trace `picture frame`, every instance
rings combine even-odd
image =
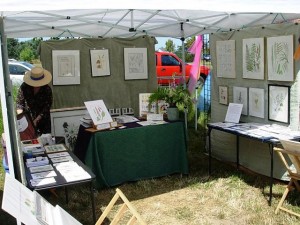
[[[253,79],[264,80],[264,38],[250,38],[248,39],[243,39],[243,78],[249,79]]]
[[[90,51],[91,63],[92,75],[93,77],[104,76],[109,76],[110,74],[109,54],[109,53],[108,49],[100,49],[102,50],[91,49]]]
[[[80,51],[78,50],[52,50],[53,72],[53,85],[73,85],[80,84]]]
[[[77,135],[80,127],[81,121],[81,120],[84,116],[88,114],[86,107],[70,107],[72,108],[52,109],[50,110],[51,124],[51,129],[52,133],[51,133],[53,137],[56,137],[56,142],[58,138],[59,137],[63,137],[66,145],[69,149],[71,151],[73,151],[77,140]]]
[[[228,78],[236,78],[235,61],[235,40],[230,40],[226,41],[216,41],[217,64],[217,77]]]
[[[248,89],[245,87],[238,87],[234,86],[233,89],[233,103],[243,104],[242,113],[244,115],[248,115]]]
[[[268,87],[268,119],[272,121],[275,121],[289,124],[290,120],[290,86],[281,85],[269,84]]]
[[[228,87],[226,86],[219,86],[219,103],[221,104],[228,105]]]
[[[294,63],[293,56],[294,53],[293,48],[293,35],[289,35],[285,36],[271,37],[267,38],[267,43],[268,65],[268,80],[281,81],[293,81],[294,79],[294,68],[293,61]]]
[[[249,88],[249,116],[252,116],[261,118],[265,118],[264,113],[264,89],[256,88]]]
[[[147,52],[147,48],[124,48],[124,58],[125,76],[125,80],[131,80],[148,79],[148,69]]]

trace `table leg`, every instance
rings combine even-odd
[[[236,160],[236,164],[238,171],[239,169],[239,137],[240,136],[236,135],[236,158],[237,156]]]
[[[68,191],[67,186],[65,186],[65,190],[66,202],[68,205],[68,198],[69,200],[68,195]]]
[[[90,185],[90,190],[92,205],[93,220],[94,223],[96,223],[95,207],[94,192],[93,187],[93,183],[91,180]]]
[[[209,144],[208,152],[209,154],[209,175],[211,175],[211,134],[212,128],[209,127],[208,130]]]
[[[269,206],[271,206],[272,200],[272,194],[273,178],[273,150],[274,146],[271,142],[269,145],[269,149],[271,158],[271,162],[270,175],[270,184],[269,199]]]

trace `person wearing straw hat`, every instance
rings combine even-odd
[[[50,109],[53,101],[52,90],[48,84],[52,81],[52,76],[50,72],[46,70],[41,67],[33,67],[31,70],[25,73],[23,80],[24,81],[19,88],[16,102],[17,108],[17,112],[28,111],[32,119],[38,135],[44,134],[51,133],[51,128]]]

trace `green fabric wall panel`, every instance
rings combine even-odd
[[[155,62],[155,50],[154,46],[156,42],[155,38],[147,36],[132,38],[125,38],[89,39],[79,39],[51,40],[42,42],[40,48],[41,61],[44,68],[53,73],[52,50],[80,50],[80,85],[52,85],[53,94],[54,100],[52,108],[55,109],[84,106],[84,102],[94,100],[103,99],[108,108],[125,108],[129,107],[133,108],[136,115],[138,115],[139,103],[139,93],[147,93],[151,92],[157,88],[157,84]],[[148,79],[142,80],[125,80],[124,55],[124,48],[132,48],[147,48],[148,72]],[[90,60],[90,49],[108,49],[109,53],[110,69],[110,76],[93,77]]]

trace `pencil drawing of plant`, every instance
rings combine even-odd
[[[288,58],[289,52],[289,47],[287,43],[283,42],[275,42],[272,47],[271,57],[272,69],[276,74],[281,75],[285,74],[287,70],[289,62]]]
[[[246,44],[246,56],[245,54],[246,67],[247,71],[252,72],[256,72],[260,71],[261,55],[261,48],[260,44],[255,43],[249,44],[251,45]]]
[[[284,97],[283,93],[277,93],[275,97],[273,98],[273,102],[272,107],[273,105],[273,110],[274,112],[278,112],[283,111],[283,105]]]

